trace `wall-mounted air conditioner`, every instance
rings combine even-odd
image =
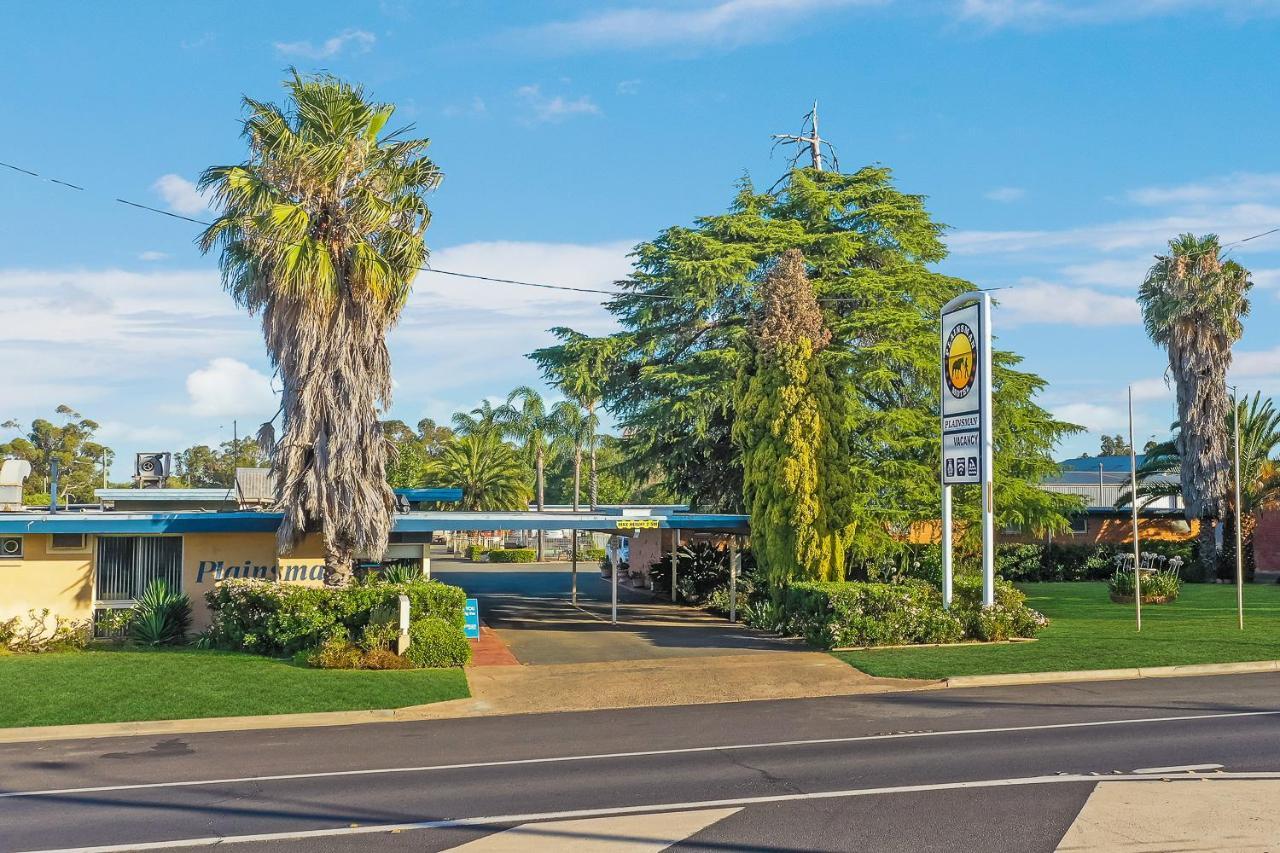
[[[22,559],[23,555],[23,538],[20,536],[0,536],[0,560],[7,559]]]

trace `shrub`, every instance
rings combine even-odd
[[[396,563],[382,568],[377,579],[385,583],[410,583],[424,578],[422,567],[418,565],[409,565]]]
[[[729,577],[728,551],[705,542],[697,542],[680,548],[677,552],[677,596],[679,600],[696,604],[704,604],[717,588],[726,587],[726,597]],[[670,573],[671,563],[669,554],[650,565],[649,574],[655,590],[671,591]],[[740,577],[756,570],[754,560],[750,552],[744,551],[742,555],[742,567]]]
[[[38,653],[79,650],[87,645],[92,635],[92,628],[90,620],[72,620],[65,617],[53,615],[49,607],[39,611],[30,610],[25,617],[15,617],[0,622],[0,651],[9,651],[17,653]]]
[[[313,667],[328,669],[354,669],[359,668],[364,657],[364,650],[350,641],[347,637],[336,635],[327,639],[311,653],[307,660],[308,664]]]
[[[531,548],[515,548],[511,549],[494,549],[487,552],[489,563],[522,563],[533,562],[536,558],[536,550]]]
[[[464,550],[464,557],[469,560],[474,561],[479,561],[491,549],[478,545],[467,545]]]
[[[1158,571],[1142,573],[1141,585],[1144,602],[1154,598],[1165,598],[1171,601],[1179,597],[1181,589],[1181,579],[1177,573],[1168,569],[1163,569]],[[1115,595],[1131,597],[1135,595],[1135,578],[1133,569],[1122,569],[1115,572],[1108,584],[1110,592]]]
[[[379,649],[366,651],[361,661],[361,668],[371,670],[400,670],[413,668],[412,662],[388,649]]]
[[[898,644],[951,642],[961,639],[963,632],[960,620],[942,609],[940,595],[935,587],[920,581],[910,581],[902,584],[889,584],[858,582],[832,583],[796,583],[782,591],[782,604],[787,632],[804,637],[811,644],[823,647],[894,645]]]
[[[592,561],[597,562],[603,560],[606,556],[606,550],[603,548],[580,548],[578,554],[579,559],[585,561]]]
[[[156,646],[180,644],[184,641],[191,622],[191,605],[188,596],[176,590],[171,590],[163,580],[155,579],[146,587],[132,609],[132,617],[128,625],[129,638],[140,645]]]
[[[430,617],[416,620],[410,625],[410,645],[404,656],[417,667],[461,667],[470,661],[472,653],[471,646],[460,627],[438,618]]]
[[[963,625],[965,637],[985,641],[1001,641],[1017,637],[1022,638],[1034,637],[1049,622],[1042,614],[1026,605],[1026,596],[1011,583],[1003,578],[995,578],[994,605],[987,608],[982,607],[982,578],[976,574],[956,577],[953,584],[953,612]]]
[[[405,583],[386,583],[373,578],[366,582],[343,588],[314,588],[259,580],[239,579],[224,581],[205,595],[213,618],[208,636],[213,646],[287,657],[300,650],[321,647],[331,636],[358,637],[378,612],[398,612],[398,595],[408,596],[412,618],[437,617],[462,629],[466,593],[459,588],[431,580],[417,580]]]

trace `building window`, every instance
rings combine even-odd
[[[1071,516],[1070,521],[1070,529],[1073,534],[1083,534],[1088,532],[1088,519],[1086,515],[1080,514]]]
[[[98,602],[131,602],[137,599],[145,588],[154,580],[164,580],[171,590],[180,590],[182,585],[182,538],[178,536],[98,536],[95,597]]]
[[[73,552],[82,553],[88,550],[88,541],[87,534],[81,533],[52,533],[50,537],[49,552]]]

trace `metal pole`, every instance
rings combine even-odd
[[[671,600],[676,603],[677,597],[678,548],[679,550],[680,536],[679,530],[673,528],[673,542],[671,554]]]
[[[1241,496],[1240,437],[1240,407],[1233,388],[1233,399],[1235,492],[1235,525],[1236,575],[1238,626],[1241,631],[1244,627],[1243,598],[1243,577],[1242,522],[1243,510]]]
[[[989,294],[982,292],[980,303],[981,330],[980,335],[980,345],[982,349],[980,375],[982,389],[981,410],[982,457],[982,531],[983,607],[994,606],[994,553],[995,549],[994,518],[994,491],[993,462],[994,450],[992,416],[992,390],[993,380],[991,342],[991,300]]]
[[[949,609],[952,603],[953,591],[952,516],[952,487],[944,484],[942,488],[942,529],[941,533],[942,541],[942,592],[944,609]]]
[[[1136,622],[1137,632],[1142,630],[1142,604],[1139,529],[1138,504],[1139,499],[1137,486],[1136,463],[1136,454],[1134,446],[1133,411],[1132,387],[1129,385],[1128,394],[1129,436],[1130,440],[1132,529],[1134,546],[1134,557]]]
[[[577,583],[578,561],[578,531],[574,528],[571,532],[572,539],[571,550],[571,603],[576,605],[577,601]]]
[[[731,623],[736,623],[736,597],[738,546],[738,538],[736,534],[731,537],[729,547],[729,571],[730,575],[729,584],[729,616]]]
[[[611,623],[617,625],[618,587],[618,576],[620,568],[619,565],[622,560],[611,560]],[[618,552],[619,551],[615,551],[615,556]]]

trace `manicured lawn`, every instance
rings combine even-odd
[[[1028,594],[1028,603],[1048,616],[1052,622],[1036,642],[1004,645],[893,649],[835,653],[838,657],[874,676],[936,678],[958,675],[1111,668],[1280,659],[1280,586],[1273,584],[1248,585],[1245,589],[1245,631],[1237,629],[1235,587],[1227,585],[1185,584],[1180,598],[1172,604],[1143,607],[1143,632],[1135,633],[1133,606],[1111,603],[1105,583],[1033,583],[1020,586]]]
[[[353,671],[312,669],[251,654],[187,649],[143,651],[114,649],[40,655],[0,655],[0,727],[393,708],[465,697],[470,694],[462,670]]]

